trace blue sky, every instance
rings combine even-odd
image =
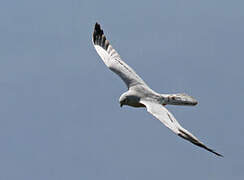
[[[233,1],[222,0],[186,1],[175,0],[165,1],[115,1],[73,0],[69,1],[57,0],[46,1],[15,0],[1,2],[0,11],[0,127],[0,179],[13,180],[52,180],[81,179],[90,180],[99,179],[104,180],[169,179],[244,179],[244,165],[243,120],[242,113],[244,105],[243,97],[244,37],[244,2],[239,0]],[[167,106],[179,122],[207,145],[223,154],[225,158],[220,158],[179,138],[144,110],[127,107],[120,108],[118,98],[127,89],[122,81],[105,66],[96,53],[91,42],[91,35],[96,21],[100,22],[108,39],[124,60],[157,92],[168,93],[185,92],[195,97],[200,103],[195,107],[187,107]]]

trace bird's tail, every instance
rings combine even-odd
[[[188,95],[184,93],[179,93],[177,94],[161,94],[164,100],[164,102],[163,100],[164,105],[170,104],[171,105],[184,105],[193,106],[198,104],[196,103],[198,103],[196,99],[191,96]]]

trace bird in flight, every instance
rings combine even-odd
[[[126,105],[134,107],[146,107],[147,111],[153,115],[156,118],[161,121],[164,125],[170,129],[179,136],[189,141],[194,144],[207,150],[219,156],[223,156],[222,155],[213,150],[209,148],[200,141],[192,134],[187,130],[182,127],[175,118],[165,107],[165,105],[186,105],[193,106],[197,104],[197,101],[192,97],[188,95],[183,93],[175,94],[160,94],[154,91],[143,81],[141,77],[137,75],[135,71],[122,60],[119,55],[106,38],[100,24],[96,23],[94,29],[92,40],[95,49],[107,67],[118,75],[124,81],[127,86],[128,90],[119,97],[120,106]]]

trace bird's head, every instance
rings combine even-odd
[[[125,93],[121,95],[119,99],[120,107],[124,106],[122,105],[127,105],[128,103],[128,97],[126,93]]]

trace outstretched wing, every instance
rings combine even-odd
[[[137,75],[135,71],[124,62],[121,59],[119,55],[113,47],[111,46],[109,42],[106,38],[100,26],[100,24],[96,23],[95,26],[93,34],[93,44],[97,52],[107,67],[120,76],[127,86],[129,90],[129,88],[136,85],[141,84],[145,85],[145,82]]]
[[[160,104],[154,102],[148,101],[143,101],[139,101],[146,106],[148,112],[150,113],[162,122],[164,125],[170,129],[175,133],[181,137],[189,141],[194,144],[203,148],[217,155],[218,156],[222,156],[222,155],[207,147],[192,134],[181,126],[174,117],[165,107]]]

